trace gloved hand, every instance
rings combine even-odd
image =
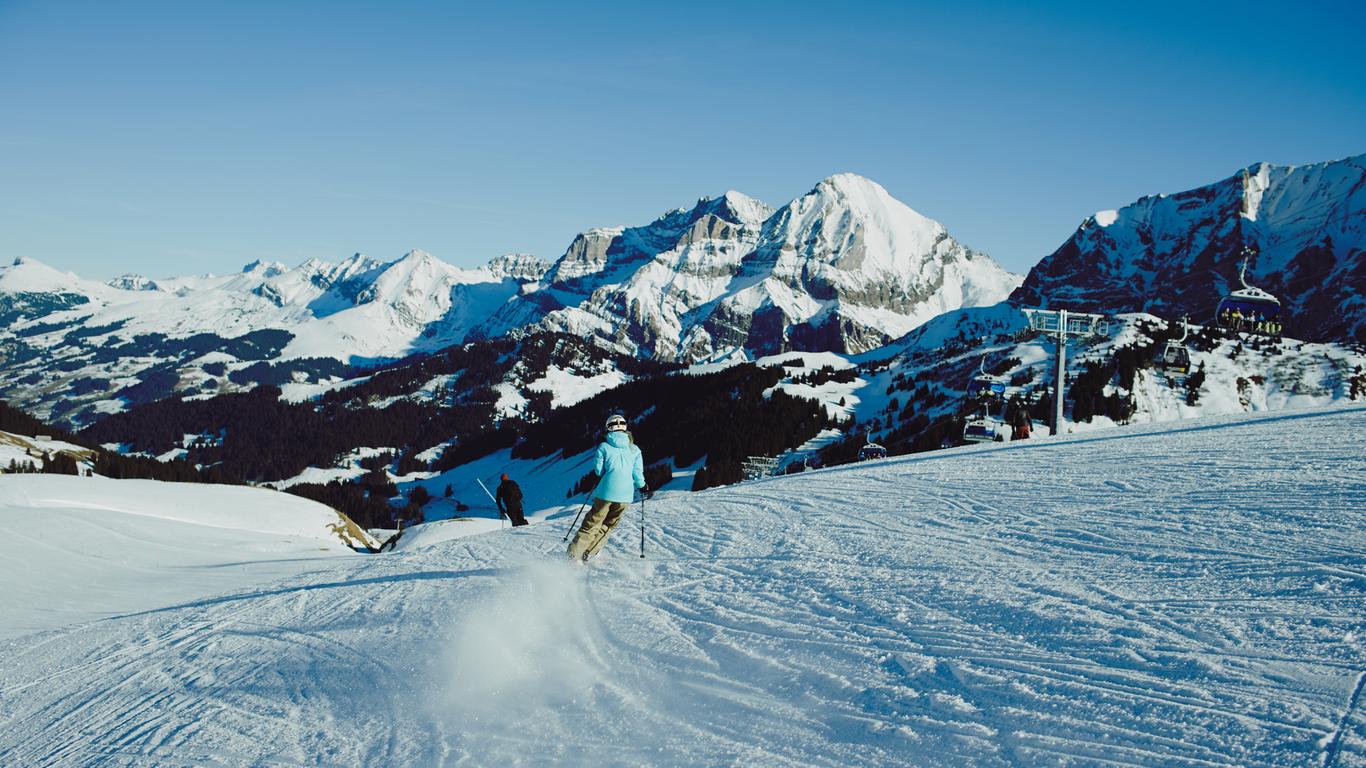
[[[640,490],[642,497],[647,500],[652,498],[654,494],[654,490],[647,487],[642,487]]]

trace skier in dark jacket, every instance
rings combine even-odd
[[[501,481],[496,491],[496,502],[500,513],[510,519],[514,527],[528,525],[523,513],[523,497],[522,492],[518,484],[510,479],[505,472],[501,477]]]

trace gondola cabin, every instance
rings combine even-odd
[[[1155,361],[1158,367],[1169,373],[1184,375],[1189,373],[1191,365],[1191,360],[1189,352],[1186,347],[1178,342],[1168,341]]]
[[[1184,342],[1189,332],[1189,327],[1184,316],[1182,322],[1182,332],[1180,338],[1167,340],[1154,360],[1154,365],[1170,374],[1183,376],[1189,373],[1191,366],[1191,359],[1189,351]]]

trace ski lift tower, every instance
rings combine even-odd
[[[1055,335],[1057,344],[1057,374],[1055,383],[1053,420],[1051,425],[1052,435],[1060,434],[1063,421],[1064,388],[1066,377],[1066,346],[1068,336],[1103,335],[1108,334],[1108,322],[1104,316],[1058,310],[1026,308],[1024,312],[1028,318],[1031,329]]]
[[[778,457],[758,456],[745,457],[741,464],[742,477],[746,481],[768,477],[776,475],[779,461]]]

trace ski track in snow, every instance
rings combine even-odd
[[[639,559],[638,506],[632,508],[599,560],[587,569],[557,560],[568,518],[394,554],[310,564],[311,571],[269,586],[0,642],[0,765],[527,765],[1366,766],[1366,611],[1365,408],[1128,430],[905,457],[661,499],[648,505],[647,559]]]

